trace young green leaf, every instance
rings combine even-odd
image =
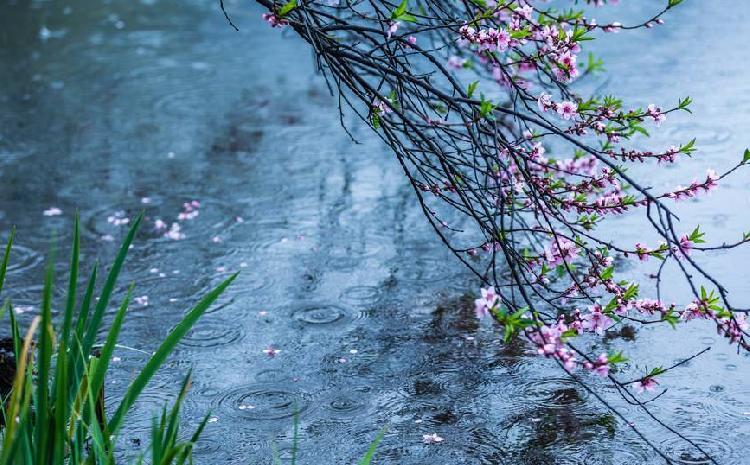
[[[283,17],[297,7],[297,0],[289,0],[288,2],[281,7],[278,13],[278,17]]]
[[[467,94],[468,98],[471,98],[479,84],[479,81],[475,81],[471,83],[470,83],[467,90]]]

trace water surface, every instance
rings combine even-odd
[[[290,459],[294,410],[300,411],[301,464],[354,463],[381,427],[388,425],[377,464],[654,464],[663,462],[588,393],[548,362],[530,356],[522,345],[502,346],[492,325],[477,325],[464,295],[479,286],[443,248],[423,218],[393,156],[359,125],[350,125],[360,144],[354,144],[339,126],[334,103],[313,71],[311,56],[301,41],[264,25],[254,4],[230,3],[239,34],[228,27],[213,2],[161,0],[95,1],[6,1],[0,8],[0,230],[19,229],[8,291],[27,322],[37,310],[44,259],[53,236],[65,254],[73,212],[79,210],[84,224],[84,260],[88,268],[97,260],[110,261],[127,226],[114,224],[144,209],[148,219],[131,253],[121,291],[132,281],[141,300],[129,313],[122,344],[145,351],[152,351],[189,306],[232,271],[243,271],[231,289],[183,342],[131,414],[123,449],[135,455],[145,443],[152,412],[175,395],[180,379],[193,367],[195,384],[186,406],[186,428],[211,410],[213,418],[196,452],[199,464],[271,464],[271,444],[277,444],[285,461]],[[608,73],[595,81],[637,104],[667,103],[689,94],[695,99],[695,116],[675,116],[654,138],[655,147],[696,138],[701,156],[677,169],[647,170],[655,187],[667,188],[702,175],[708,167],[728,167],[746,147],[750,66],[745,42],[750,5],[736,1],[730,9],[703,2],[688,2],[656,30],[610,36],[597,47],[609,53]],[[637,362],[628,368],[641,371],[715,344],[712,351],[662,380],[668,392],[652,405],[653,411],[727,464],[747,464],[743,449],[750,436],[750,362],[719,340],[708,326],[692,325],[678,331],[643,330],[631,341],[613,338],[599,349],[623,349]],[[742,171],[708,200],[692,209],[686,229],[699,222],[711,237],[729,241],[747,224],[748,178]],[[661,430],[630,405],[621,406],[611,388],[593,383],[680,463],[704,463],[700,456]],[[114,402],[147,356],[125,348],[117,353],[106,396]],[[732,287],[736,299],[750,296],[750,285],[741,270],[748,252],[707,261]],[[184,202],[201,201],[199,217],[182,223],[183,240],[171,240],[154,230],[155,220],[174,222]],[[613,226],[622,239],[641,240],[638,219],[618,219]],[[630,2],[619,9],[627,19],[645,17],[652,2]],[[423,445],[422,434],[437,433],[446,440],[440,445]],[[685,290],[670,282],[668,298],[680,299]],[[41,213],[52,206],[64,210],[62,216],[46,217]],[[272,359],[261,351],[271,344],[281,352]],[[648,269],[630,269],[631,274],[642,278]]]

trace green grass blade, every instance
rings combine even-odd
[[[94,343],[106,309],[115,286],[120,272],[127,255],[129,248],[133,241],[143,217],[141,213],[135,220],[121,246],[117,256],[108,275],[88,325],[86,333],[83,338],[82,351],[85,357],[89,355]]]
[[[66,347],[66,340],[61,340],[58,345],[56,371],[53,385],[55,397],[54,418],[55,431],[53,448],[53,465],[63,465],[65,452],[65,433],[70,407],[69,400],[67,395],[68,387],[68,374],[69,368],[68,363],[68,359],[65,355]]]
[[[199,439],[200,436],[204,430],[211,416],[210,412],[208,412],[200,423],[196,430],[191,437],[190,441],[188,445],[177,457],[176,461],[176,465],[183,465],[189,457],[192,464],[192,449]]]
[[[5,314],[8,310],[10,307],[10,300],[6,300],[0,308],[0,320],[2,320],[4,318]]]
[[[0,266],[0,292],[3,288],[9,262],[10,254],[14,240],[15,236],[15,227],[11,231],[8,241],[5,248],[4,257],[1,265]]]
[[[100,355],[94,371],[90,380],[89,389],[95,394],[100,392],[104,384],[104,380],[121,330],[125,315],[127,311],[132,294],[133,286],[131,285],[125,298],[117,312],[115,318],[109,331],[105,342],[101,349]],[[108,436],[105,433],[105,438]]]
[[[77,292],[77,286],[79,269],[80,249],[80,232],[79,215],[76,214],[74,226],[74,230],[73,243],[69,268],[70,277],[69,278],[68,291],[64,315],[62,335],[61,339],[64,341],[66,347],[70,346],[69,338],[70,334]]]
[[[49,403],[49,384],[54,332],[51,313],[52,291],[54,279],[54,258],[51,257],[48,263],[43,292],[42,312],[38,344],[37,369],[37,392],[35,402],[35,433],[36,463],[43,464],[48,463],[50,457],[48,447],[49,439],[55,440],[50,430]]]
[[[192,372],[190,371],[183,381],[182,385],[177,398],[171,410],[168,418],[168,422],[166,430],[166,446],[169,451],[176,446],[179,432],[179,415],[181,406],[191,385],[192,379]]]
[[[10,306],[9,316],[11,324],[11,335],[13,340],[15,360],[20,360],[21,353],[23,341],[21,337],[19,326],[16,317],[12,304]]]
[[[96,283],[98,265],[95,264],[92,270],[83,299],[81,303],[76,328],[71,341],[71,349],[69,354],[70,364],[72,368],[72,377],[69,390],[69,398],[72,403],[77,391],[83,377],[83,369],[86,357],[84,354],[81,346],[84,332],[88,317]]]
[[[131,384],[126,393],[121,403],[109,422],[111,434],[116,434],[125,416],[150,379],[163,363],[174,348],[195,323],[234,280],[238,274],[234,274],[210,292],[194,307],[188,312],[182,320],[170,333],[147,363],[141,372]]]
[[[371,444],[366,454],[362,457],[358,463],[358,465],[369,465],[374,457],[377,448],[380,443],[384,437],[388,427],[384,427],[378,434]]]
[[[22,348],[18,350],[18,356],[16,360],[16,371],[11,392],[10,400],[6,402],[6,418],[13,419],[5,425],[3,437],[3,445],[0,449],[0,463],[5,465],[13,462],[13,455],[17,449],[19,437],[23,437],[24,427],[27,417],[21,412],[28,411],[32,389],[31,378],[31,366],[33,361],[28,359],[33,358],[30,352],[32,340],[41,318],[35,317],[24,339]],[[14,421],[17,417],[21,420],[20,424]]]
[[[192,436],[190,440],[191,444],[196,444],[199,439],[200,436],[204,430],[211,416],[211,415],[209,411],[205,416]]]
[[[78,318],[76,324],[75,335],[79,340],[79,342],[83,340],[84,332],[87,323],[96,283],[97,277],[98,266],[96,263],[92,270],[83,299],[80,306]]]

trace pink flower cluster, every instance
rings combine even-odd
[[[552,240],[550,244],[545,249],[545,257],[546,261],[550,266],[555,267],[564,263],[572,263],[578,255],[579,251],[576,243],[563,237],[558,236]]]
[[[288,25],[288,21],[284,18],[280,17],[274,13],[263,13],[262,16],[263,20],[267,22],[272,28],[281,27]]]
[[[604,334],[604,331],[614,324],[614,320],[613,320],[603,312],[601,305],[595,304],[590,308],[590,312],[587,313],[581,318],[582,322],[582,328],[600,335]]]
[[[731,316],[724,316],[716,319],[717,329],[718,334],[729,339],[730,343],[736,343],[744,345],[744,336],[750,325],[747,323],[746,314],[738,313]]]
[[[676,201],[688,198],[692,198],[702,192],[708,193],[718,187],[718,183],[719,177],[715,170],[709,169],[707,172],[706,178],[704,182],[699,182],[695,180],[687,187],[679,186],[671,192],[664,194],[664,197],[670,198]]]
[[[666,115],[662,112],[661,108],[656,107],[653,103],[647,106],[647,114],[652,117],[657,127],[661,125],[666,119]]]
[[[193,201],[183,203],[181,212],[178,215],[178,220],[182,221],[195,219],[199,214],[199,210],[201,206],[200,202],[196,200],[191,200]]]
[[[565,120],[570,120],[576,116],[578,107],[576,103],[569,101],[565,101],[558,103],[553,102],[551,95],[542,92],[537,99],[537,105],[541,113],[551,109],[554,110]]]
[[[477,51],[482,52],[486,51],[493,52],[505,52],[511,44],[511,36],[508,30],[491,28],[477,30],[473,27],[464,24],[459,30],[461,36],[460,45],[467,46],[471,44],[477,46]]]
[[[375,99],[372,104],[373,108],[377,110],[380,114],[384,115],[392,112],[392,109],[389,102],[379,99]]]
[[[173,222],[169,225],[164,221],[160,219],[156,219],[154,222],[154,229],[159,232],[163,232],[163,237],[173,240],[182,240],[186,237],[179,222],[193,220],[199,216],[201,204],[198,200],[191,200],[193,201],[183,203],[181,210],[177,216],[177,221]]]
[[[536,345],[538,354],[548,358],[554,358],[561,362],[566,370],[572,371],[580,366],[603,377],[608,376],[610,367],[608,356],[604,353],[599,355],[593,362],[586,361],[582,363],[576,357],[575,352],[568,347],[564,340],[564,335],[571,330],[578,332],[581,330],[580,325],[575,322],[566,324],[563,316],[556,323],[552,325],[544,324],[537,328],[530,328],[526,330],[527,338]]]

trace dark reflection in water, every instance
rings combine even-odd
[[[492,327],[476,324],[465,293],[478,285],[446,253],[428,229],[391,155],[360,126],[351,127],[362,144],[357,146],[344,136],[322,82],[313,76],[309,54],[300,43],[262,25],[256,7],[238,3],[230,5],[243,31],[234,34],[211,2],[160,0],[88,2],[15,0],[0,5],[0,230],[17,224],[19,239],[10,273],[11,293],[27,323],[37,309],[43,259],[53,234],[66,245],[73,211],[80,210],[84,224],[86,264],[110,259],[126,227],[112,224],[145,209],[147,222],[132,253],[123,285],[137,280],[140,303],[132,308],[123,336],[125,345],[150,352],[195,299],[233,270],[243,271],[235,286],[189,334],[133,412],[123,448],[133,454],[145,443],[152,411],[174,395],[179,379],[193,365],[196,383],[186,406],[186,421],[193,425],[210,409],[214,417],[196,451],[199,463],[271,463],[271,442],[277,443],[284,462],[291,458],[291,425],[295,407],[301,418],[301,463],[353,463],[383,425],[390,425],[377,464],[645,464],[662,462],[588,393],[549,363],[530,356],[523,344],[502,345]],[[655,188],[668,187],[735,159],[743,150],[750,82],[745,37],[750,6],[741,1],[724,10],[709,2],[688,2],[669,21],[682,24],[649,32],[611,36],[597,46],[618,57],[595,84],[616,87],[637,104],[671,101],[690,93],[696,101],[696,118],[675,116],[656,137],[654,145],[680,143],[697,136],[703,155],[683,168],[651,174]],[[750,383],[746,360],[715,340],[709,328],[697,325],[675,332],[661,330],[612,335],[602,348],[623,349],[637,362],[626,368],[641,372],[717,342],[717,349],[663,380],[672,389],[653,405],[654,411],[727,464],[745,463],[742,449],[750,437]],[[691,213],[705,231],[723,241],[746,225],[748,176],[744,172]],[[705,463],[699,455],[654,426],[634,407],[618,405],[615,393],[601,385],[599,391],[625,411],[679,463]],[[120,350],[106,398],[116,400],[147,356],[138,351]],[[200,200],[200,216],[183,224],[184,240],[174,241],[153,229],[157,219],[172,223],[186,201]],[[725,266],[718,271],[741,297],[750,294],[748,281]],[[613,225],[625,240],[640,241],[636,219],[623,219]],[[627,19],[645,16],[650,2],[631,2],[620,10]],[[423,445],[422,434],[437,433],[446,439],[439,445]],[[52,206],[63,210],[64,216],[46,217],[41,213]],[[281,351],[273,359],[262,353],[270,344]],[[676,284],[667,291],[679,299],[681,290]],[[641,278],[646,271],[632,268],[628,272]]]

